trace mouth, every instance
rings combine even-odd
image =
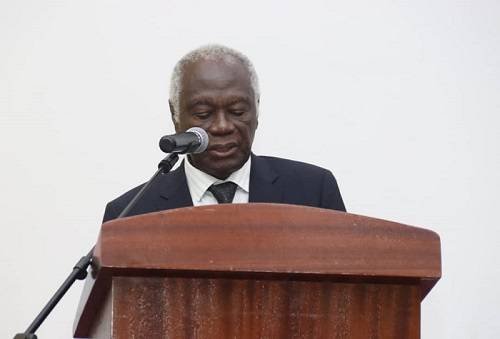
[[[209,153],[216,157],[222,158],[225,157],[232,156],[237,150],[237,144],[233,143],[230,143],[226,144],[221,144],[211,145],[208,150]]]

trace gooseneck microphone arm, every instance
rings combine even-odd
[[[15,334],[14,339],[37,339],[35,332],[76,280],[82,280],[86,278],[87,274],[87,268],[92,262],[94,247],[83,257],[75,264],[71,273],[38,315],[29,326],[24,333]],[[117,218],[121,218],[127,216],[128,214],[160,174],[167,173],[171,170],[179,158],[178,153],[171,153],[164,158],[158,165],[158,169],[150,179],[133,198],[122,211]]]
[[[121,218],[127,216],[131,210],[142,197],[149,188],[160,174],[168,173],[173,167],[177,161],[178,161],[179,157],[177,153],[171,153],[164,158],[158,165],[158,169],[155,173],[150,179],[139,191],[127,205],[122,211],[117,218]]]

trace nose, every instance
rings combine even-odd
[[[217,111],[211,124],[210,123],[209,132],[214,135],[223,135],[232,133],[235,127],[234,124],[225,112],[221,110]]]

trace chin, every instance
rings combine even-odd
[[[249,156],[241,155],[240,156],[228,158],[220,158],[204,157],[201,159],[194,159],[195,161],[194,166],[203,171],[207,173],[220,179],[226,179],[229,175],[243,166],[247,160]]]
[[[218,159],[220,160],[216,160],[210,164],[210,171],[217,174],[216,177],[226,177],[226,179],[229,175],[243,166],[244,162],[238,161],[236,161],[232,159],[227,161],[226,160],[222,160]]]

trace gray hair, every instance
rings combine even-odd
[[[202,46],[190,52],[180,59],[175,66],[171,77],[170,88],[170,102],[173,107],[173,118],[175,122],[178,122],[180,110],[180,97],[182,90],[182,86],[181,86],[185,68],[186,65],[200,60],[220,60],[228,62],[234,62],[235,59],[240,62],[247,69],[250,79],[251,86],[255,96],[255,104],[258,113],[258,102],[260,95],[258,80],[257,74],[250,60],[242,53],[234,49],[222,45],[214,44],[210,44],[208,45]]]

